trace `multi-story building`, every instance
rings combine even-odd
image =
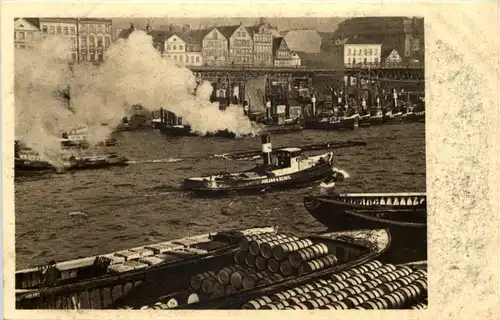
[[[112,19],[86,18],[39,18],[40,27],[43,37],[50,35],[55,35],[67,37],[72,41],[73,45],[70,51],[73,61],[100,61],[104,60],[104,51],[111,45],[112,23]]]
[[[290,67],[291,65],[291,52],[287,45],[286,40],[282,37],[277,37],[273,39],[273,51],[274,63],[274,67]]]
[[[292,51],[291,54],[291,66],[296,67],[301,66],[301,58],[297,51]]]
[[[208,31],[208,32],[203,38],[202,42],[202,46],[203,64],[209,66],[226,66],[228,58],[228,39],[215,27],[214,27]]]
[[[78,43],[79,53],[79,61],[104,61],[104,53],[109,47],[111,43],[112,29],[112,20],[110,19],[84,18],[86,19],[78,19],[78,26],[77,30],[79,39]]]
[[[14,44],[15,48],[28,49],[32,49],[35,42],[40,40],[41,36],[40,28],[39,19],[35,18],[14,18]]]
[[[333,57],[334,66],[340,68],[346,66],[359,66],[375,64],[379,64],[381,61],[381,45],[365,39],[357,38],[352,39],[346,39],[343,41],[338,41],[338,43],[331,48]]]
[[[242,25],[238,25],[221,27],[219,29],[224,36],[229,39],[228,44],[229,46],[228,63],[229,66],[253,66],[253,41],[251,31]]]
[[[253,38],[254,66],[265,66],[269,67],[273,66],[273,39],[277,32],[277,30],[270,25],[266,23],[261,18],[260,24],[249,29],[253,32]]]
[[[181,66],[203,66],[203,57],[201,49],[201,43],[202,33],[198,30],[194,30],[192,31],[181,32],[170,35],[165,41],[163,56],[174,61]]]
[[[338,38],[350,38],[358,36],[392,48],[396,49],[403,58],[413,58],[424,59],[424,27],[423,18],[407,17],[357,17],[346,20],[339,24],[338,28],[335,33]]]

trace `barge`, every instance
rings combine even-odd
[[[389,254],[395,253],[395,250],[408,252],[407,256],[411,256],[418,260],[427,260],[427,224],[426,193],[421,193],[350,193],[345,194],[335,194],[327,196],[304,196],[304,206],[313,217],[332,231],[345,230],[389,228],[393,239],[397,244]],[[396,256],[406,256],[400,252]]]
[[[43,266],[17,271],[15,279],[16,309],[131,309],[148,310],[181,309],[351,309],[423,308],[426,304],[427,284],[425,264],[402,266],[381,263],[377,258],[391,245],[391,238],[387,230],[368,230],[326,233],[301,237],[280,233],[273,227],[265,227],[240,230],[232,230],[194,236],[71,261],[57,263],[53,261]]]
[[[184,181],[184,188],[202,195],[216,195],[228,193],[260,193],[275,189],[307,186],[317,181],[333,176],[335,172],[333,169],[333,152],[328,152],[323,154],[312,156],[305,156],[300,148],[282,148],[273,152],[270,137],[268,134],[262,136],[262,151],[263,163],[258,165],[252,169],[241,172],[201,175],[203,176],[189,178]]]

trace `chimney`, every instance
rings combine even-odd
[[[272,146],[270,136],[269,134],[264,134],[261,136],[262,146],[262,156],[264,160],[264,165],[267,166],[271,165],[271,160]]]

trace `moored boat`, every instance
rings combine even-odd
[[[328,152],[323,154],[312,156],[305,156],[300,148],[282,148],[273,152],[269,134],[264,134],[262,137],[262,150],[263,164],[258,165],[252,169],[240,172],[215,174],[189,178],[184,180],[184,188],[202,194],[218,194],[231,192],[242,193],[258,193],[276,189],[306,186],[323,179],[331,176],[335,173],[332,168],[333,162],[333,152]]]
[[[318,308],[315,300],[322,296],[332,299],[333,293],[338,295],[338,302],[347,302],[349,297],[379,286],[379,296],[365,296],[367,300],[389,294],[401,286],[389,287],[389,282],[397,280],[408,286],[412,283],[426,286],[425,272],[418,272],[413,267],[384,264],[376,260],[391,244],[390,234],[385,229],[336,232],[298,238],[288,234],[278,233],[274,227],[240,230],[226,231],[189,237],[120,251],[108,254],[59,263],[52,261],[48,265],[16,272],[16,308],[21,309],[199,309],[281,309],[291,305],[305,304],[305,309]],[[405,301],[395,304],[393,308],[408,306],[416,302],[408,295]],[[275,308],[271,303],[290,298],[290,304]],[[427,288],[420,288],[421,299],[425,294]],[[326,307],[336,301],[330,300]],[[345,307],[355,307],[349,304]]]
[[[59,140],[62,147],[67,148],[71,148],[75,147],[80,148],[87,148],[91,145],[88,141],[88,128],[81,128],[67,131],[62,134],[62,138]],[[117,140],[113,138],[107,138],[102,141],[98,142],[97,145],[104,146],[113,146],[117,144]]]
[[[304,123],[304,128],[307,129],[330,130],[353,130],[359,127],[359,121],[360,117],[359,114],[354,114],[350,116],[336,116],[329,114],[317,115],[319,116],[306,117]]]
[[[398,257],[404,259],[405,254],[401,254],[402,251],[407,252],[407,256],[411,256],[418,260],[425,260],[427,256],[426,248],[427,238],[427,226],[426,193],[382,193],[378,194],[362,193],[353,193],[351,194],[339,194],[327,196],[304,196],[304,205],[308,212],[316,219],[331,230],[344,230],[390,228],[392,238],[398,244],[390,250]],[[400,254],[395,254],[397,249]]]

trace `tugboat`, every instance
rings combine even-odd
[[[225,173],[188,178],[184,182],[184,188],[202,194],[217,194],[229,192],[244,193],[257,193],[264,192],[271,189],[276,189],[305,186],[333,175],[333,153],[330,152],[314,156],[306,156],[302,154],[302,150],[298,148],[282,148],[273,152],[269,134],[264,134],[262,137],[262,150],[263,164],[258,165],[254,168],[246,171],[234,173]]]
[[[273,226],[241,230],[231,230],[199,235],[147,245],[102,255],[57,263],[53,261],[40,267],[17,271],[15,277],[16,309],[115,309],[138,310],[191,309],[382,309],[425,308],[427,294],[426,263],[395,265],[376,260],[391,246],[391,238],[387,230],[372,230],[346,231],[299,237],[279,232]]]
[[[338,194],[327,196],[304,196],[304,206],[313,217],[332,231],[344,230],[390,228],[392,239],[397,245],[392,250],[413,251],[407,255],[413,256],[416,260],[427,260],[426,248],[427,238],[427,226],[426,193],[354,193]],[[397,256],[402,256],[400,252]]]

